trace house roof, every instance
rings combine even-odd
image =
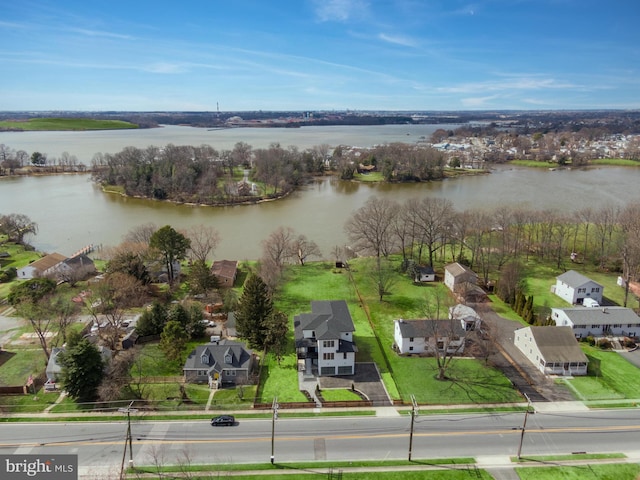
[[[604,325],[621,324],[626,325],[631,324],[636,325],[640,325],[640,317],[630,308],[615,306],[609,306],[607,307],[585,307],[563,308],[552,308],[555,310],[564,312],[574,325],[581,324],[589,325],[593,324]]]
[[[449,317],[453,319],[457,319],[459,320],[471,317],[480,320],[480,317],[476,311],[472,308],[466,305],[462,304],[458,304],[449,308]]]
[[[80,268],[90,266],[94,267],[94,263],[92,259],[85,254],[81,254],[65,259],[63,262],[73,268]]]
[[[450,336],[452,333],[459,336],[464,336],[466,332],[459,321],[453,321],[449,319],[422,319],[408,320],[400,319],[397,320],[402,338],[425,337],[425,338],[437,336]]]
[[[596,283],[601,286],[598,282],[596,282],[574,270],[570,270],[556,277],[556,279],[570,286],[574,287],[578,287],[590,282]]]
[[[28,265],[30,267],[34,268],[39,271],[43,272],[54,266],[67,259],[67,257],[61,254],[57,253],[52,253]]]
[[[232,370],[245,369],[249,368],[253,352],[245,347],[242,343],[226,340],[216,343],[211,343],[197,346],[189,355],[186,360],[184,365],[183,370],[206,370],[210,372],[214,371],[220,373],[223,369]]]
[[[473,276],[477,276],[477,274],[467,267],[456,262],[445,266],[445,270],[449,272],[452,276],[457,277],[461,275],[468,274]]]
[[[236,274],[237,270],[238,261],[232,260],[220,260],[218,261],[214,261],[211,270],[212,274],[218,277],[224,278],[235,279]]]
[[[315,340],[330,339],[338,339],[342,333],[355,331],[354,324],[347,306],[346,301],[342,300],[334,301],[311,301],[312,312],[298,315],[294,318],[295,335],[296,341],[304,339],[303,330],[311,330],[315,331]]]
[[[534,340],[541,354],[544,358],[545,362],[561,363],[582,362],[588,362],[588,359],[580,347],[574,335],[571,327],[541,326],[530,326],[520,330],[529,329]]]
[[[434,274],[435,272],[435,270],[430,266],[417,266],[416,268],[419,273],[422,274],[426,275],[427,274]]]

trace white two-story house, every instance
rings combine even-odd
[[[298,315],[294,318],[295,342],[298,359],[304,362],[304,371],[308,374],[316,374],[321,376],[350,375],[355,374],[355,358],[357,350],[353,337],[355,327],[346,303],[343,299],[335,301],[311,301],[311,312]]]
[[[586,298],[594,299],[598,304],[602,303],[603,293],[604,286],[573,270],[570,270],[556,277],[556,283],[552,291],[558,296],[573,305],[578,304],[582,304]]]

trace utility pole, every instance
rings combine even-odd
[[[277,419],[278,415],[279,403],[278,405],[277,397],[274,397],[272,407],[272,421],[271,444],[271,454],[270,461],[273,465],[275,460],[274,454],[275,440],[275,420]]]
[[[122,460],[121,466],[120,477],[121,480],[124,479],[124,466],[127,448],[128,446],[130,455],[129,464],[129,468],[133,468],[132,440],[130,414],[138,411],[137,409],[133,409],[132,406],[134,402],[132,400],[127,408],[119,408],[117,412],[126,413],[127,415],[127,430],[125,439],[125,443]]]
[[[527,420],[529,413],[531,402],[529,398],[526,394],[524,394],[528,401],[527,406],[525,413],[523,425],[521,429],[521,433],[519,445],[517,454],[517,458],[520,459],[521,457],[521,453],[523,445],[524,438]]]
[[[412,461],[412,450],[413,438],[415,418],[417,416],[418,408],[416,400],[414,395],[412,393],[411,397],[412,405],[411,416],[410,435],[409,444],[408,461]]]

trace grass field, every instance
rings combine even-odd
[[[589,401],[598,400],[634,399],[640,399],[640,382],[629,380],[639,378],[640,370],[632,364],[615,352],[602,350],[588,345],[582,344],[583,349],[589,360],[588,376],[573,378],[565,381],[578,395],[581,400]]]
[[[0,121],[0,128],[7,129],[30,131],[62,131],[75,130],[79,131],[88,130],[134,129],[139,127],[133,123],[117,120],[101,120],[78,118],[35,118],[24,121]]]
[[[553,467],[516,468],[516,472],[521,480],[556,480],[560,479],[565,480],[633,480],[637,479],[640,472],[640,464],[593,464],[588,465]]]

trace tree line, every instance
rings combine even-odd
[[[209,145],[195,146],[178,146],[170,144],[163,148],[151,147],[144,149],[128,147],[115,154],[96,154],[92,162],[93,179],[100,184],[120,186],[127,195],[164,200],[205,204],[230,203],[248,199],[273,198],[285,195],[314,175],[323,173],[328,147],[322,146],[302,151],[292,146],[285,148],[276,143],[267,148],[255,149],[243,142],[238,142],[232,150],[219,151]]]
[[[637,280],[640,273],[640,202],[633,202],[625,206],[605,205],[598,208],[588,207],[572,213],[549,210],[537,210],[514,206],[503,206],[491,211],[479,209],[455,210],[451,201],[435,197],[413,198],[401,203],[372,196],[366,204],[354,212],[345,225],[351,248],[358,254],[375,257],[378,272],[383,272],[383,259],[394,253],[401,253],[404,268],[414,265],[428,265],[433,267],[434,262],[449,259],[467,265],[478,273],[483,284],[488,285],[507,271],[505,266],[534,258],[553,262],[558,269],[566,268],[570,262],[590,262],[610,271],[619,272],[626,281],[628,295],[628,282]]]

